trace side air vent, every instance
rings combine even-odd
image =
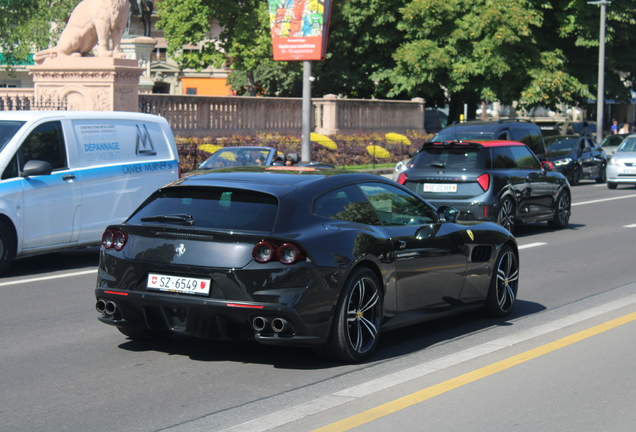
[[[475,263],[476,262],[486,262],[490,260],[492,255],[493,250],[493,246],[477,246],[473,248],[471,255],[471,262]]]

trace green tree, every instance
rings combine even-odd
[[[377,74],[378,79],[389,80],[394,86],[393,93],[404,92],[414,95],[432,95],[438,100],[446,97],[450,98],[451,119],[457,119],[462,102],[475,106],[478,100],[499,101],[509,104],[516,100],[527,106],[542,105],[554,108],[559,102],[573,103],[589,96],[586,86],[568,73],[564,66],[565,58],[562,52],[553,45],[550,49],[542,50],[534,35],[542,31],[543,14],[528,1],[490,0],[412,0],[401,11],[403,17],[397,27],[406,33],[405,43],[394,53],[395,66],[391,71]]]
[[[80,0],[1,0],[0,5],[0,48],[5,58],[6,67],[10,70],[17,65],[27,63],[31,53],[48,47],[57,41],[71,12]]]

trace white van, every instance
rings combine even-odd
[[[173,134],[166,120],[159,116],[128,112],[32,111],[0,112],[0,272],[4,271],[15,257],[21,257],[69,248],[99,245],[105,226],[125,220],[150,193],[179,177],[178,154]]]

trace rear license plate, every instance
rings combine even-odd
[[[210,291],[210,279],[203,279],[154,274],[150,273],[148,276],[147,289],[153,290],[184,293],[198,295],[208,295]]]
[[[457,184],[436,184],[424,183],[424,192],[441,193],[457,193]]]

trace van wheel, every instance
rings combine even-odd
[[[8,226],[4,222],[0,222],[0,273],[3,273],[9,266],[13,260],[15,253],[16,246],[15,245],[15,240]]]

